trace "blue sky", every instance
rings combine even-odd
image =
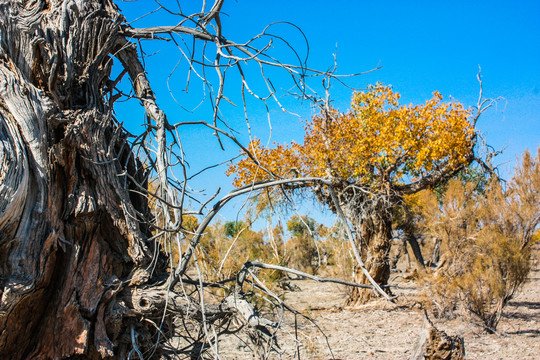
[[[401,93],[403,103],[418,103],[430,98],[433,91],[438,90],[446,97],[450,96],[468,106],[476,105],[479,89],[476,75],[481,65],[485,97],[500,98],[494,107],[484,114],[478,125],[489,145],[506,150],[495,162],[499,164],[503,177],[510,177],[517,158],[526,148],[534,152],[540,143],[540,1],[454,1],[450,2],[420,1],[283,1],[225,0],[222,18],[224,35],[229,39],[243,41],[260,32],[267,24],[278,21],[288,21],[300,26],[310,43],[308,64],[311,68],[328,69],[333,63],[333,55],[337,50],[338,72],[344,74],[366,71],[380,65],[383,69],[349,80],[349,85],[360,89],[371,83],[382,81]],[[147,58],[147,68],[161,104],[171,121],[183,119],[208,119],[209,115],[204,106],[192,113],[186,112],[172,100],[165,81],[180,58],[179,52],[169,44],[144,42],[143,47],[148,54],[158,51],[157,55]],[[209,131],[193,128],[182,134],[193,173],[209,162],[223,161],[238,152],[233,146],[227,146],[227,152],[220,151],[214,139],[208,140]],[[283,142],[302,139],[302,120],[282,113],[276,108],[272,108],[272,141]],[[202,96],[196,90],[184,93],[186,75],[181,66],[171,77],[168,85],[182,106],[192,109]],[[266,140],[270,135],[264,108],[253,103],[250,107],[253,133]],[[221,166],[198,181],[197,186],[209,190],[219,186],[226,190],[231,189],[230,180],[223,175],[225,168]],[[128,21],[158,7],[152,0],[119,3]],[[118,108],[118,118],[135,131],[143,119],[142,110],[130,104]],[[284,35],[305,56],[306,47],[299,32],[290,26],[278,24],[271,31]],[[242,108],[227,105],[223,112],[229,122],[245,134]],[[137,28],[160,23],[174,24],[176,20],[165,13],[158,13],[131,24]],[[347,110],[352,90],[334,86],[332,96],[336,108]],[[290,97],[280,97],[289,110],[308,118],[312,113],[310,107],[299,103]],[[288,87],[287,78],[276,73],[272,79],[276,86]],[[291,54],[276,44],[273,54],[291,60]],[[263,89],[256,76],[252,83],[255,89]],[[176,1],[163,1],[173,7]],[[230,89],[233,99],[235,90],[233,85]],[[241,134],[240,139],[247,141],[247,137]],[[184,3],[191,5],[196,2],[191,0]]]

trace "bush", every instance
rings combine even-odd
[[[431,194],[424,194],[423,207],[419,206],[424,216],[422,225],[427,233],[441,240],[443,245],[443,255],[436,271],[426,276],[428,306],[438,315],[449,314],[458,303],[478,317],[487,331],[494,332],[500,320],[504,307],[526,280],[531,268],[531,246],[540,221],[540,173],[539,158],[531,159],[530,153],[525,153],[522,163],[505,191],[499,182],[494,181],[482,192],[475,191],[474,184],[455,180],[450,181],[441,205],[434,208]]]
[[[318,233],[317,225],[314,219],[304,216],[301,217],[296,215],[291,217],[287,223],[287,230],[291,232],[292,237],[286,242],[286,262],[289,267],[315,275],[320,266],[320,250],[319,250],[316,237]]]
[[[326,265],[325,270],[327,276],[335,277],[344,279],[348,279],[353,275],[354,261],[351,247],[341,223],[337,223],[329,228],[323,228],[319,235],[323,238],[320,244],[321,252],[326,256]]]

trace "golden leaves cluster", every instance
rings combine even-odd
[[[272,148],[263,147],[258,139],[250,142],[249,149],[258,162],[246,157],[228,168],[228,175],[235,174],[235,185],[240,186],[256,181],[272,179],[275,174],[282,177],[309,176],[332,176],[348,180],[379,184],[402,181],[408,177],[417,177],[426,175],[443,165],[458,166],[464,162],[471,149],[471,142],[474,130],[470,122],[471,110],[456,102],[444,102],[440,93],[435,92],[431,99],[420,105],[399,105],[400,94],[393,91],[391,87],[379,83],[369,87],[367,91],[353,93],[350,112],[341,113],[335,109],[323,111],[306,122],[303,145],[293,142],[288,145],[276,145]]]

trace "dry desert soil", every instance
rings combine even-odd
[[[296,316],[296,332],[294,326],[295,320],[291,313],[285,317],[285,331],[281,332],[280,344],[282,351],[281,355],[273,354],[268,359],[298,359],[298,350],[302,359],[409,359],[418,341],[424,325],[424,315],[416,300],[418,288],[414,281],[403,281],[403,274],[397,273],[390,280],[396,287],[394,293],[400,296],[395,304],[382,300],[377,300],[364,306],[350,307],[345,306],[347,288],[328,283],[320,283],[309,280],[294,280],[290,282],[299,288],[295,291],[287,291],[281,294],[288,305],[311,318],[313,322],[301,317]],[[540,269],[536,261],[535,269],[531,273],[527,282],[505,309],[504,314],[495,334],[487,334],[472,317],[463,315],[451,320],[434,320],[436,327],[450,335],[459,335],[463,337],[465,345],[466,359],[540,359]],[[253,359],[242,346],[221,346],[220,359]]]

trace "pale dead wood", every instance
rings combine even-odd
[[[280,36],[271,35],[267,30],[242,44],[226,39],[219,16],[224,0],[216,0],[211,7],[204,2],[200,13],[188,14],[160,7],[181,19],[175,27],[157,26],[138,30],[129,25],[111,0],[38,0],[30,2],[0,1],[0,165],[0,258],[0,357],[14,359],[47,358],[158,358],[162,356],[219,357],[219,337],[232,334],[248,334],[250,346],[263,357],[278,350],[276,339],[281,322],[260,316],[242,287],[231,290],[215,303],[206,303],[207,290],[224,285],[186,278],[186,271],[205,229],[220,209],[231,199],[266,187],[308,181],[333,185],[324,179],[283,180],[236,190],[212,205],[213,199],[197,200],[202,205],[197,211],[187,208],[188,200],[196,200],[196,194],[189,189],[187,165],[178,128],[187,125],[204,126],[214,130],[217,141],[227,138],[246,151],[219,111],[223,100],[230,102],[225,91],[225,71],[236,71],[241,81],[244,110],[249,95],[264,103],[273,102],[283,109],[274,86],[264,72],[267,67],[281,69],[293,78],[301,97],[309,97],[308,79],[319,76],[341,79],[340,75],[308,68],[305,63],[285,64],[267,54],[272,43],[280,41],[293,48]],[[212,108],[212,121],[171,124],[159,106],[135,39],[171,40],[180,45],[179,36],[183,36],[191,44],[202,44],[205,49],[200,57],[179,45],[190,70],[206,89]],[[114,117],[114,103],[131,92],[145,109],[146,119],[142,133],[133,136]],[[258,65],[267,93],[259,94],[253,90],[243,68],[246,61]],[[207,214],[196,233],[191,234],[183,229],[184,214]],[[167,259],[162,247],[180,246],[189,240],[190,244],[177,264]],[[125,92],[117,88],[126,73],[131,78],[131,88]],[[217,84],[210,84],[206,74],[208,70],[216,71]],[[114,60],[122,66],[119,76],[112,76]],[[149,178],[157,179],[155,189],[148,189]],[[253,44],[256,39],[268,40],[259,48]],[[205,46],[206,42],[216,46],[213,55]],[[259,286],[259,293],[269,295],[269,290]],[[156,205],[154,213],[150,212],[149,203]]]

